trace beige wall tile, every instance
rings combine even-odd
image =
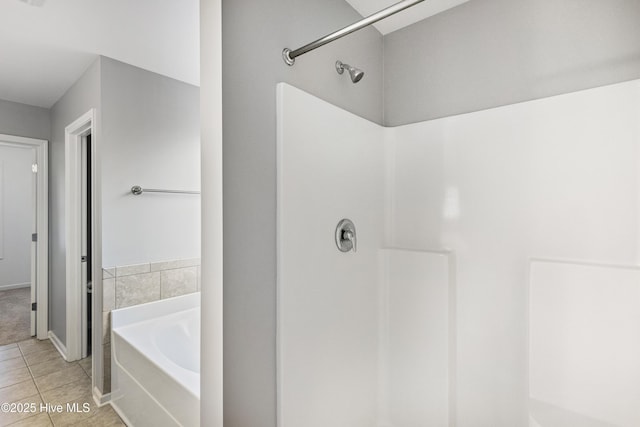
[[[103,328],[102,327],[103,335],[103,344],[110,342],[111,322],[110,323],[111,317],[111,313],[109,312],[103,312],[102,314]]]
[[[116,308],[121,308],[144,303],[154,301],[160,299],[160,272],[141,274],[123,277],[117,277],[115,293],[116,297]]]
[[[151,271],[161,271],[165,270],[181,268],[190,267],[194,267],[200,265],[200,258],[192,258],[194,259],[171,260],[168,261],[151,263]]]
[[[111,392],[111,347],[110,343],[103,345],[104,365],[103,364],[104,369],[103,374],[104,376],[103,393],[107,393]]]
[[[148,273],[150,272],[150,263],[143,263],[145,264],[140,264],[124,266],[120,266],[116,267],[116,278],[121,278],[119,277],[139,274]]]
[[[103,268],[103,280],[106,279],[115,278],[116,274],[116,268],[114,267],[110,267],[112,268]]]
[[[197,291],[197,267],[189,267],[187,268],[183,268],[161,271],[161,299],[183,295]]]
[[[115,309],[115,278],[108,279],[104,279],[102,282],[103,292],[103,311],[106,312]]]

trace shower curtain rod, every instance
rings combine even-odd
[[[425,0],[404,0],[373,14],[359,21],[312,42],[297,49],[293,50],[285,48],[282,53],[282,57],[287,65],[292,66],[295,62],[295,58],[315,49],[354,32],[399,12]]]

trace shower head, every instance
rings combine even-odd
[[[342,61],[338,60],[335,65],[338,74],[343,74],[345,68],[349,72],[352,82],[355,83],[359,82],[364,76],[364,72],[361,70],[344,63]]]

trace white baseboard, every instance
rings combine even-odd
[[[111,398],[111,393],[102,394],[102,392],[97,388],[99,387],[94,387],[93,390],[93,397],[94,401],[98,407],[104,406],[106,404],[110,402]]]
[[[0,285],[0,291],[23,288],[27,288],[31,287],[31,283],[29,282],[25,282],[27,283],[10,284],[6,285]]]
[[[66,347],[57,336],[54,332],[50,330],[48,333],[49,338],[57,350],[65,360],[68,360],[67,355],[67,351]]]

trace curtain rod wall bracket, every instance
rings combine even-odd
[[[286,48],[282,51],[282,56],[284,61],[287,65],[292,66],[295,64],[295,58],[291,58],[290,56],[291,50],[292,49]]]

